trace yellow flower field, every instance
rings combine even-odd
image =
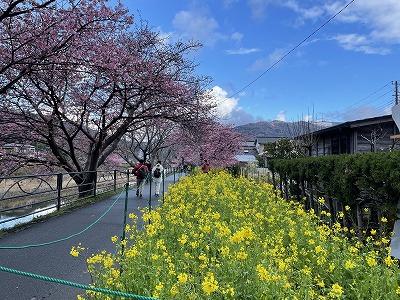
[[[126,248],[121,259],[121,241],[114,239],[119,255],[102,252],[88,258],[88,266],[96,285],[164,299],[398,299],[400,276],[399,268],[390,256],[390,248],[383,246],[389,242],[375,233],[368,239],[367,244],[362,244],[338,223],[329,228],[312,213],[305,212],[302,207],[293,202],[288,202],[275,195],[271,185],[258,183],[244,178],[233,178],[225,172],[215,174],[203,174],[187,177],[171,188],[162,207],[143,214],[144,230],[137,230],[135,215],[130,215],[133,224],[127,226],[127,240],[122,242]],[[87,299],[108,299],[101,295],[92,293],[83,296]],[[123,271],[119,272],[120,265]]]

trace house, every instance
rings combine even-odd
[[[2,152],[6,155],[22,155],[26,156],[31,157],[37,156],[37,152],[35,146],[26,144],[12,143],[8,143],[10,144],[4,144],[2,147]]]
[[[335,154],[348,154],[369,152],[386,151],[394,149],[400,149],[400,147],[393,137],[397,135],[399,131],[391,115],[375,117],[346,122],[330,127],[316,131],[312,133],[314,141],[311,152],[312,156],[319,156]]]
[[[252,166],[252,165],[256,166],[258,163],[258,162],[255,156],[251,154],[239,154],[235,156],[235,158],[237,161],[239,166],[243,166],[241,167],[248,166]]]
[[[251,140],[242,142],[241,147],[241,154],[246,155],[251,155],[255,156],[259,154],[260,152],[260,145],[257,140]]]

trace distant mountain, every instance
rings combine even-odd
[[[291,137],[292,133],[297,131],[299,131],[295,129],[296,125],[298,127],[299,122],[294,123],[274,120],[275,121],[262,121],[254,123],[251,123],[235,127],[236,131],[242,134],[249,139],[252,139],[256,137]],[[311,130],[317,130],[328,127],[338,124],[336,123],[323,123],[320,122],[316,123],[311,123]],[[306,125],[306,122],[302,123]]]
[[[235,127],[235,130],[248,138],[263,137],[278,137],[282,136],[285,137],[289,136],[288,125],[291,123],[280,121],[259,121],[261,122],[251,123]]]

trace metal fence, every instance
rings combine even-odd
[[[249,167],[245,168],[240,168],[239,175],[242,176],[249,178],[260,180],[264,181],[271,182],[271,173],[269,169],[267,168],[254,168]]]
[[[0,230],[10,228],[21,223],[27,223],[38,217],[40,217],[59,210],[64,207],[91,197],[94,197],[105,193],[119,190],[128,182],[130,187],[136,186],[136,177],[132,174],[132,170],[113,170],[109,171],[80,172],[64,173],[58,173],[31,175],[0,177]],[[172,176],[174,182],[178,179],[177,173],[184,170],[173,168],[165,168],[164,171],[165,176]],[[164,179],[162,185],[162,191],[164,191]]]
[[[129,179],[129,171],[111,170],[113,171],[103,171],[68,173],[55,173],[49,174],[0,177],[0,228],[5,228],[12,227],[17,223],[25,222],[42,215],[59,210],[64,206],[69,205],[77,201],[81,201],[85,198],[92,197],[122,188]],[[8,223],[7,227],[2,224]]]
[[[326,194],[319,186],[305,181],[297,182],[293,180],[281,177],[277,173],[273,173],[269,170],[265,168],[241,168],[239,175],[248,178],[258,181],[267,182],[273,185],[275,190],[284,198],[288,200],[291,199],[303,204],[306,210],[313,210],[316,215],[325,219],[329,219],[329,223],[332,224],[339,222],[344,226],[352,227],[360,230],[369,228],[380,229],[381,225],[380,220],[382,216],[382,207],[373,206],[367,201],[368,197],[366,196],[366,200],[360,199],[360,205],[356,205],[356,207],[344,217],[338,218],[339,214],[346,211],[345,206],[343,202]]]

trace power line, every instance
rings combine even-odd
[[[370,106],[377,110],[375,111],[382,111],[386,110],[389,106],[393,105],[393,100],[388,98],[385,98],[384,97],[393,92],[390,90],[378,96],[373,98],[372,100],[365,103],[362,103],[362,105],[371,104],[383,98],[384,98],[383,100],[382,100],[374,106]],[[349,106],[342,109],[343,110],[337,111],[340,113],[346,111],[344,110],[357,109],[357,107],[355,107],[356,103],[361,104],[361,102],[371,97],[381,91],[385,88],[391,83],[389,82],[390,83],[386,84],[368,95],[367,96],[362,98],[355,103]],[[319,113],[322,114],[324,113]]]
[[[376,102],[376,101],[381,99],[389,94],[390,94],[393,92],[390,90],[379,96],[370,101],[367,102],[362,105],[371,104],[375,102]]]
[[[363,104],[372,103],[370,102],[363,103],[364,101],[370,98],[379,92],[384,89],[392,83],[390,82],[388,82],[388,83],[376,90],[364,97],[358,100],[352,104],[344,108],[343,110],[348,109],[352,107],[361,104],[362,102]],[[372,101],[372,102],[376,100],[376,99]]]
[[[391,100],[385,102],[385,103],[380,105],[375,108],[378,110],[384,110],[388,108],[389,107],[393,106],[393,99],[389,99]]]
[[[315,30],[300,42],[299,43],[280,58],[276,61],[269,67],[257,77],[242,88],[234,93],[227,98],[229,98],[233,97],[242,92],[258,80],[272,69],[303,44],[317,33],[323,28],[327,25],[339,15],[352,4],[356,0],[352,0],[348,3],[340,10],[331,17]]]

